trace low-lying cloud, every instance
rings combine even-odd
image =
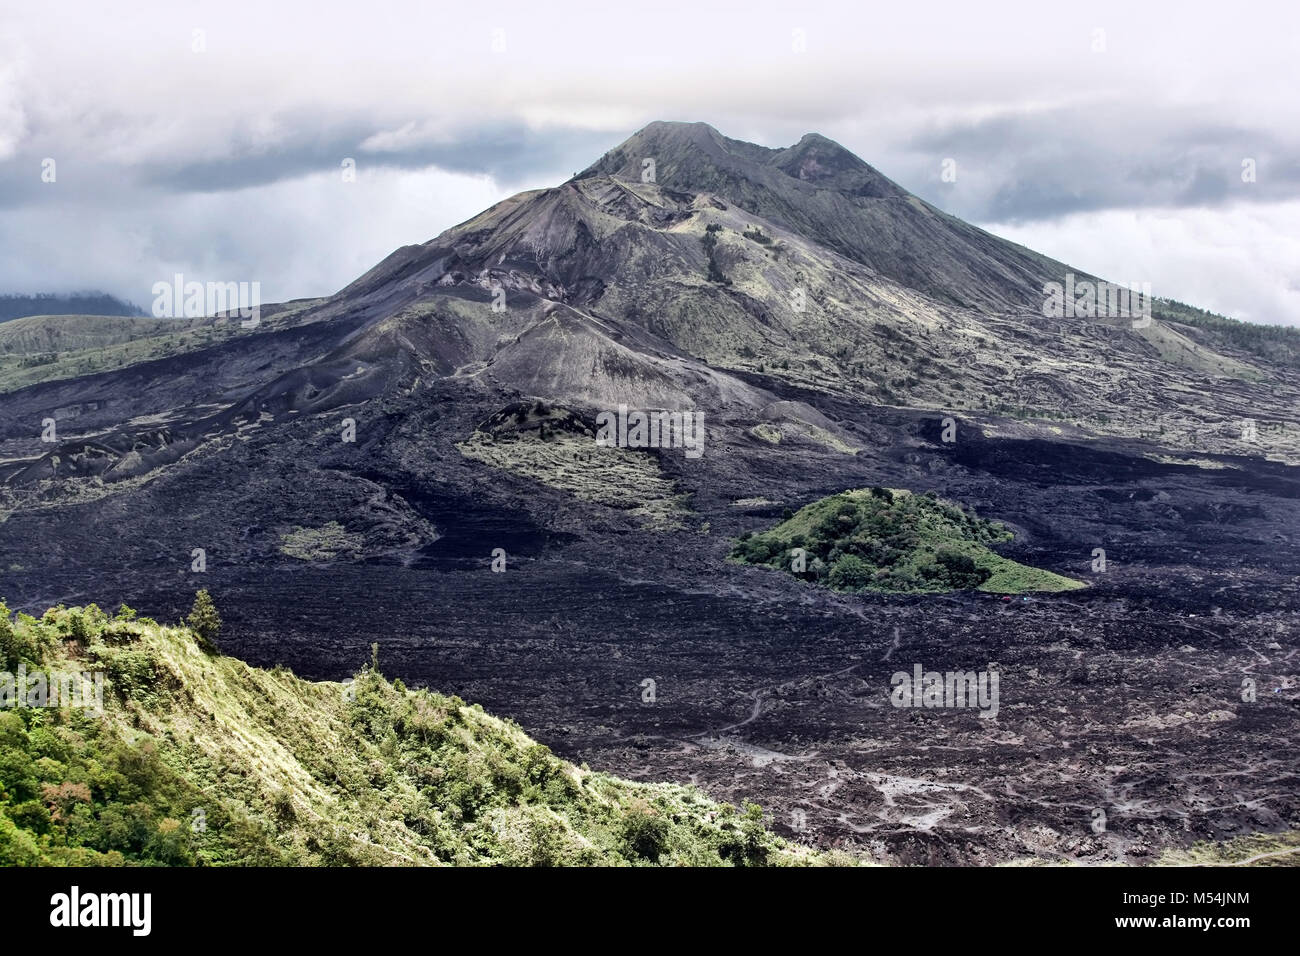
[[[0,26],[0,291],[29,292],[98,287],[140,303],[153,282],[175,271],[223,281],[260,280],[267,300],[329,294],[401,244],[424,241],[515,191],[561,182],[651,119],[705,120],[732,137],[783,147],[812,130],[835,138],[901,184],[943,209],[1093,273],[1152,281],[1156,292],[1250,319],[1300,324],[1292,223],[1300,191],[1300,152],[1290,44],[1300,13],[1279,10],[1259,18],[1206,19],[1190,3],[1160,11],[1101,0],[1083,17],[1029,3],[860,10],[833,3],[756,3],[743,11],[667,0],[650,11],[574,1],[559,8],[511,2],[453,15],[431,4],[378,0],[339,16],[320,4],[142,2],[120,9],[87,2],[66,4],[57,19],[34,6],[13,11]],[[340,175],[345,159],[355,161],[355,182]]]

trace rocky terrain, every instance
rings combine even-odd
[[[222,649],[257,665],[286,664],[310,679],[342,679],[380,642],[388,675],[483,703],[568,759],[631,778],[697,783],[714,799],[763,804],[779,833],[895,863],[989,863],[1020,859],[1148,861],[1170,847],[1297,826],[1297,582],[1300,578],[1300,370],[1283,329],[1248,337],[1177,304],[1155,301],[1151,320],[1043,317],[1043,285],[1080,273],[930,208],[832,141],[813,135],[782,151],[731,141],[704,124],[652,124],[564,185],[514,196],[423,245],[402,248],[332,298],[266,307],[255,329],[221,316],[163,326],[137,319],[96,340],[81,319],[60,351],[58,318],[17,320],[0,367],[0,598],[33,614],[54,603],[121,602],[170,621],[206,586],[228,622]],[[847,594],[727,559],[736,541],[827,495],[874,486],[936,493],[1010,529],[997,554],[1089,585],[1064,593]],[[1000,673],[999,713],[891,707],[891,674],[924,669]],[[704,450],[596,442],[599,415],[624,408],[703,415]]]

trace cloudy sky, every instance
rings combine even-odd
[[[0,0],[0,293],[105,289],[148,308],[153,283],[179,272],[199,281],[261,281],[263,301],[329,294],[402,244],[422,242],[514,191],[558,183],[653,119],[705,120],[732,137],[783,147],[812,130],[836,139],[895,180],[943,209],[1086,270],[1119,281],[1150,281],[1154,292],[1250,320],[1300,325],[1300,6],[1208,3],[909,3],[512,2],[184,0],[43,4]],[[355,182],[344,182],[343,160],[355,161]],[[955,161],[956,181],[943,180],[944,160]]]

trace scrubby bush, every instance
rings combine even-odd
[[[142,700],[150,695],[154,689],[158,679],[158,672],[155,659],[148,650],[119,650],[99,657],[100,662],[104,665],[112,685],[124,700],[129,699]]]
[[[991,576],[991,571],[977,566],[973,558],[968,554],[952,550],[940,550],[936,556],[936,563],[944,570],[944,579],[951,588],[976,588]]]

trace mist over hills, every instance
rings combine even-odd
[[[100,292],[84,292],[67,294],[41,293],[30,295],[0,294],[0,322],[32,315],[75,315],[142,316],[146,313],[137,306],[109,294]]]

